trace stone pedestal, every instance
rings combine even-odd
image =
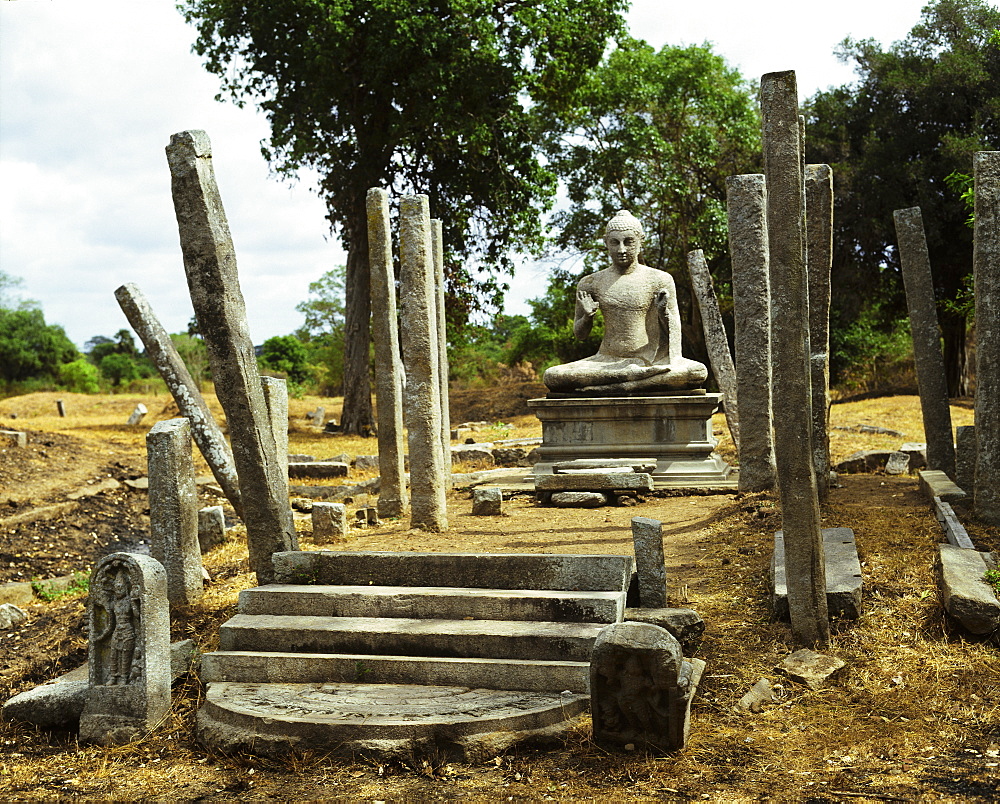
[[[697,488],[704,487],[737,488],[737,473],[713,451],[718,442],[712,434],[712,414],[718,409],[722,395],[689,390],[676,395],[629,397],[579,398],[541,398],[528,401],[528,406],[543,423],[543,444],[537,448],[540,459],[534,469],[535,474],[550,474],[554,463],[582,459],[644,459],[657,463],[652,477],[657,488]]]

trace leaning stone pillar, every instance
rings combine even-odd
[[[380,487],[378,499],[378,515],[383,518],[401,517],[407,508],[407,494],[404,470],[404,458],[402,384],[403,373],[398,337],[395,280],[391,247],[388,195],[383,189],[371,188],[367,195],[370,272],[370,288],[374,350],[378,448],[379,454]]]
[[[262,376],[261,380],[265,403],[271,428],[274,435],[276,455],[279,468],[278,472],[282,488],[281,492],[287,499],[288,493],[288,465],[289,441],[288,437],[289,415],[288,392],[286,379]]]
[[[148,556],[125,553],[114,553],[101,558],[91,577],[88,604],[89,634],[88,662],[90,683],[80,721],[79,742],[112,745],[130,742],[152,731],[169,713],[171,680],[169,618],[166,572],[159,562]]]
[[[243,517],[238,478],[231,450],[195,382],[162,325],[138,286],[130,283],[119,287],[114,294],[130,324],[142,340],[148,355],[166,384],[181,414],[190,421],[192,436],[213,474],[238,516]]]
[[[820,498],[825,499],[829,490],[829,477],[830,467],[828,425],[829,401],[829,317],[830,313],[833,223],[833,172],[828,164],[811,164],[806,166],[805,178],[807,251],[811,375],[814,466]]]
[[[157,422],[149,431],[146,438],[149,486],[148,490],[152,557],[162,564],[167,574],[167,594],[171,604],[189,605],[200,599],[203,593],[203,570],[198,532],[198,501],[192,452],[191,429],[186,417]]]
[[[436,295],[436,313],[438,349],[438,367],[442,420],[442,443],[444,466],[447,473],[451,473],[451,426],[449,401],[449,366],[447,350],[447,328],[445,298],[445,286],[443,245],[443,224],[441,220],[432,219],[433,256],[435,273],[434,280]]]
[[[738,392],[741,403],[741,435],[739,449],[739,485],[741,490],[753,492],[771,489],[775,483],[775,462],[772,430],[770,304],[765,177],[759,173],[727,177],[727,205],[729,240],[733,279],[735,364]]]
[[[735,445],[739,449],[740,431],[736,373],[710,272],[702,250],[698,249],[687,253],[688,269],[701,316],[706,343],[713,371],[723,397],[726,420]]]
[[[282,493],[280,469],[247,320],[245,305],[238,280],[235,253],[211,162],[211,145],[204,131],[187,131],[174,134],[166,150],[172,178],[172,191],[189,290],[200,329],[207,346],[217,394],[226,414],[244,507],[250,565],[261,585],[273,580],[272,554],[278,552],[299,549],[287,494]]]
[[[1000,151],[985,151],[974,154],[975,202],[974,274],[976,333],[976,395],[975,399],[976,463],[974,486],[974,511],[977,518],[991,525],[1000,525]]]
[[[955,454],[944,363],[940,342],[941,337],[936,308],[931,269],[920,208],[915,207],[894,211],[894,218],[907,303],[927,450],[927,469],[944,471],[951,479],[955,477]]]
[[[431,531],[447,530],[447,519],[441,434],[440,386],[437,371],[436,315],[428,197],[424,195],[403,197],[401,205],[400,244],[402,280],[402,316],[404,359],[406,368],[409,414],[407,419],[411,481],[411,526]]]
[[[829,638],[824,559],[817,488],[813,464],[809,335],[808,280],[805,258],[804,183],[795,72],[789,71],[763,75],[761,85],[764,159],[767,191],[767,217],[772,307],[773,398],[783,413],[774,420],[774,442],[785,545],[789,604],[793,633],[798,642],[805,645],[824,644]]]

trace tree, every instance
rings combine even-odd
[[[97,394],[99,390],[99,371],[93,364],[83,357],[59,366],[58,371],[60,383],[68,390],[81,393]]]
[[[677,285],[686,341],[696,346],[695,356],[703,352],[701,327],[692,318],[695,309],[686,267],[687,251],[703,248],[717,279],[717,290],[729,286],[725,177],[753,171],[760,163],[760,121],[752,87],[708,46],[664,47],[657,51],[642,40],[626,39],[583,82],[569,113],[550,119],[547,149],[553,169],[566,184],[570,207],[554,216],[557,247],[584,253],[587,269],[605,266],[606,256],[601,238],[606,221],[619,209],[628,209],[643,221],[646,231],[642,263],[671,273]]]
[[[338,228],[348,253],[346,271],[344,432],[361,433],[373,427],[369,378],[369,282],[366,194],[370,187],[386,187],[397,193],[427,193],[434,216],[444,220],[451,321],[458,321],[483,296],[496,303],[504,288],[498,270],[509,270],[508,248],[530,249],[541,241],[540,213],[554,194],[555,181],[535,153],[537,111],[563,103],[587,70],[599,61],[608,36],[619,30],[627,0],[435,0],[184,0],[179,7],[199,31],[194,50],[206,59],[206,68],[222,78],[222,90],[241,105],[252,100],[269,116],[272,137],[263,151],[279,174],[293,176],[301,167],[318,170],[331,224]]]
[[[127,382],[144,377],[153,376],[156,372],[150,360],[137,349],[131,330],[122,328],[116,333],[113,339],[102,335],[93,336],[84,344],[88,359],[100,370],[102,376],[111,382],[114,387],[118,387],[122,382]]]
[[[23,285],[24,280],[20,277],[16,277],[0,270],[0,309],[16,309],[23,308],[25,303],[18,299],[15,291]]]
[[[61,326],[46,324],[42,311],[36,308],[12,310],[0,308],[0,379],[10,383],[35,378],[55,380],[58,376],[59,367],[76,359],[79,355],[73,343],[69,340]]]
[[[344,303],[346,267],[339,266],[327,272],[318,280],[309,284],[309,298],[295,306],[296,310],[304,315],[304,324],[295,333],[306,347],[314,384],[320,392],[336,395],[343,394],[344,372],[345,311]]]
[[[201,338],[193,334],[189,332],[170,334],[170,338],[174,346],[199,389],[201,389],[204,380],[211,375],[206,345]]]
[[[970,172],[973,151],[1000,148],[1000,11],[983,0],[936,0],[923,8],[920,20],[903,40],[884,50],[876,41],[846,39],[840,47],[841,58],[855,61],[859,82],[815,95],[807,104],[807,160],[832,164],[835,177],[835,220],[832,315],[833,336],[868,315],[876,302],[883,319],[880,326],[887,332],[905,311],[892,211],[920,205],[938,298],[950,395],[968,394],[969,367],[966,352],[967,312],[955,300],[961,297],[972,263],[972,232],[965,224],[967,214],[959,188],[949,187],[948,175]]]
[[[294,335],[273,336],[266,340],[263,344],[259,362],[264,368],[283,373],[293,382],[300,383],[307,377],[307,360],[308,356],[306,348]]]
[[[98,365],[101,375],[110,381],[115,388],[123,382],[130,382],[140,377],[140,371],[134,360],[126,354],[118,352],[113,352],[101,358]]]

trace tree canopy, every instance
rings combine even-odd
[[[42,311],[36,308],[12,310],[0,307],[0,378],[8,383],[20,382],[34,378],[54,380],[59,377],[59,367],[63,364],[73,362],[78,356],[77,350],[60,325],[46,325]]]
[[[840,57],[855,62],[859,80],[854,84],[819,93],[807,102],[807,160],[832,164],[835,177],[833,335],[847,331],[860,318],[879,319],[884,330],[905,313],[892,211],[915,206],[921,208],[939,303],[950,394],[968,393],[965,350],[966,316],[961,305],[953,304],[961,295],[972,266],[972,232],[966,224],[967,212],[959,189],[949,185],[947,177],[954,173],[970,173],[974,151],[1000,149],[1000,11],[983,0],[937,0],[928,4],[907,37],[886,49],[873,40],[846,39],[841,46]]]
[[[602,55],[608,36],[618,31],[627,0],[435,0],[184,0],[180,6],[187,20],[198,27],[195,51],[204,57],[207,69],[221,77],[222,91],[240,103],[254,102],[268,115],[272,134],[264,153],[278,172],[289,176],[304,167],[317,169],[331,224],[338,227],[348,251],[347,276],[344,431],[362,432],[373,424],[368,377],[368,265],[365,196],[369,187],[384,187],[395,193],[427,193],[433,216],[443,219],[452,321],[461,320],[483,295],[497,303],[504,286],[497,268],[509,269],[508,249],[537,247],[542,233],[539,217],[555,191],[555,180],[536,155],[537,110],[560,105]]]

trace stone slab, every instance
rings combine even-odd
[[[863,450],[853,453],[833,467],[836,472],[844,474],[871,472],[884,468],[893,452],[886,450]]]
[[[479,690],[463,687],[370,684],[243,684],[215,682],[206,689],[206,701],[197,718],[198,738],[211,749],[279,757],[295,750],[411,759],[424,753],[476,761],[488,760],[516,743],[555,739],[567,721],[586,711],[589,699],[585,695]]]
[[[625,610],[623,620],[628,621],[652,624],[663,628],[672,634],[679,642],[685,655],[692,655],[699,646],[705,630],[705,624],[703,618],[692,609],[680,608],[636,608],[630,607]]]
[[[495,487],[481,487],[472,490],[472,514],[476,516],[499,516],[503,514],[503,498],[502,489]]]
[[[547,492],[542,495],[542,503],[547,502],[555,507],[564,508],[594,508],[606,505],[609,501],[609,497],[605,493],[590,491],[559,491],[557,492]]]
[[[952,503],[966,498],[966,493],[956,484],[952,481],[944,471],[938,470],[921,470],[919,474],[921,491],[932,501],[935,497],[939,498],[944,502]]]
[[[965,528],[958,519],[951,505],[937,497],[933,498],[936,517],[941,525],[949,544],[959,548],[976,549],[974,544]]]
[[[288,463],[288,478],[312,478],[317,479],[347,477],[350,467],[345,463],[322,461],[303,463]]]
[[[900,446],[899,451],[906,453],[910,456],[910,470],[915,471],[926,467],[926,453],[927,445],[923,442],[905,442]]]
[[[603,460],[597,459],[591,460],[580,459],[576,460],[559,462],[552,465],[552,473],[569,473],[585,471],[596,471],[609,472],[618,469],[629,469],[635,472],[652,474],[656,469],[656,462],[651,460],[633,459],[609,459]]]
[[[279,583],[340,584],[376,584],[394,586],[433,586],[522,589],[540,590],[623,591],[627,589],[633,567],[632,556],[553,554],[418,553],[322,551],[295,551],[274,554],[275,581]]]
[[[973,634],[984,635],[996,632],[1000,625],[1000,602],[990,586],[983,578],[988,567],[984,554],[974,550],[941,543],[939,550],[941,571],[940,586],[945,610],[964,628]]]
[[[613,471],[604,473],[600,472],[567,473],[551,474],[535,474],[535,489],[542,492],[569,491],[653,491],[653,476],[643,473]]]
[[[0,444],[10,447],[22,448],[27,446],[27,437],[25,432],[12,430],[0,429]]]
[[[826,593],[829,618],[857,619],[860,615],[863,579],[853,531],[847,528],[823,528],[822,532],[826,575]],[[787,591],[785,575],[783,531],[775,533],[775,547],[771,567],[772,610],[774,618],[785,620],[789,618]]]
[[[239,597],[239,612],[243,614],[267,614],[293,616],[462,619],[614,623],[621,619],[624,608],[623,592],[595,591],[515,590],[478,588],[382,586],[378,585],[323,586],[275,584],[241,591]]]
[[[900,475],[908,473],[910,469],[910,454],[901,451],[891,452],[885,466],[885,472],[889,475]]]
[[[476,688],[522,690],[526,691],[587,693],[589,689],[589,662],[522,660],[503,658],[425,657],[360,654],[314,654],[242,651],[219,651],[204,655],[199,676],[203,682],[228,681],[247,683],[319,683],[323,682],[452,685]]]
[[[846,666],[844,661],[834,657],[818,653],[809,649],[803,648],[786,657],[775,667],[776,671],[781,673],[794,681],[805,684],[811,689],[818,689],[842,670]]]
[[[19,606],[29,604],[35,601],[33,587],[30,582],[7,582],[0,585],[0,604],[8,603]]]

